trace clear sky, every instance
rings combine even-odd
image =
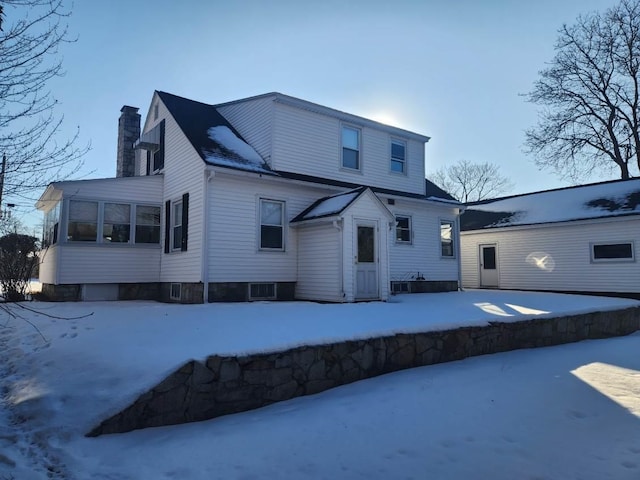
[[[154,90],[162,90],[206,103],[219,103],[275,90],[347,112],[382,121],[432,137],[426,148],[426,172],[463,159],[473,162],[493,162],[514,182],[513,194],[568,185],[551,172],[539,171],[523,152],[524,130],[534,125],[537,110],[520,95],[529,91],[545,63],[552,59],[558,28],[564,23],[572,23],[579,14],[611,7],[613,0],[537,0],[367,1],[325,0],[321,1],[119,0],[104,1],[76,0],[68,28],[77,41],[62,48],[66,75],[50,84],[70,133],[79,126],[81,143],[92,142],[83,168],[75,177],[110,177],[115,175],[118,110],[125,104],[139,107],[144,120]],[[20,201],[19,214],[26,215],[31,206]]]

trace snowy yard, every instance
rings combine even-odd
[[[391,302],[342,305],[279,303],[172,305],[149,302],[75,303],[71,304],[31,303],[27,305],[59,317],[91,316],[70,320],[54,319],[19,310],[24,319],[0,318],[0,335],[0,479],[188,479],[413,478],[640,479],[640,335],[480,357],[387,375],[257,410],[200,423],[151,429],[89,439],[82,435],[188,359],[200,359],[214,353],[227,354],[275,350],[298,345],[405,332],[414,332],[562,314],[638,306],[640,302],[625,299],[515,292],[471,291],[463,292],[396,296]]]

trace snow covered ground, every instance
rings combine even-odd
[[[21,318],[0,317],[0,479],[236,479],[366,478],[629,479],[640,479],[640,335],[480,357],[387,375],[249,412],[193,424],[150,429],[89,439],[82,435],[107,415],[114,413],[186,360],[216,353],[227,354],[272,350],[308,343],[487,323],[640,305],[634,300],[517,292],[471,291],[441,294],[401,295],[386,303],[331,305],[307,303],[280,303],[169,305],[150,302],[75,303],[71,304],[31,303],[26,305],[56,317],[89,317],[72,319],[51,318],[18,309]]]

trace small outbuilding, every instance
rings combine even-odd
[[[630,179],[564,188],[470,203],[461,218],[461,270],[463,287],[594,293],[633,296],[640,296],[640,265],[635,256],[636,244],[640,236],[640,179]]]

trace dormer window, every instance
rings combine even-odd
[[[391,160],[390,167],[392,172],[401,173],[406,173],[406,143],[402,141],[396,140],[391,140]]]
[[[360,170],[360,130],[356,128],[347,126],[342,126],[342,167],[356,170]]]

